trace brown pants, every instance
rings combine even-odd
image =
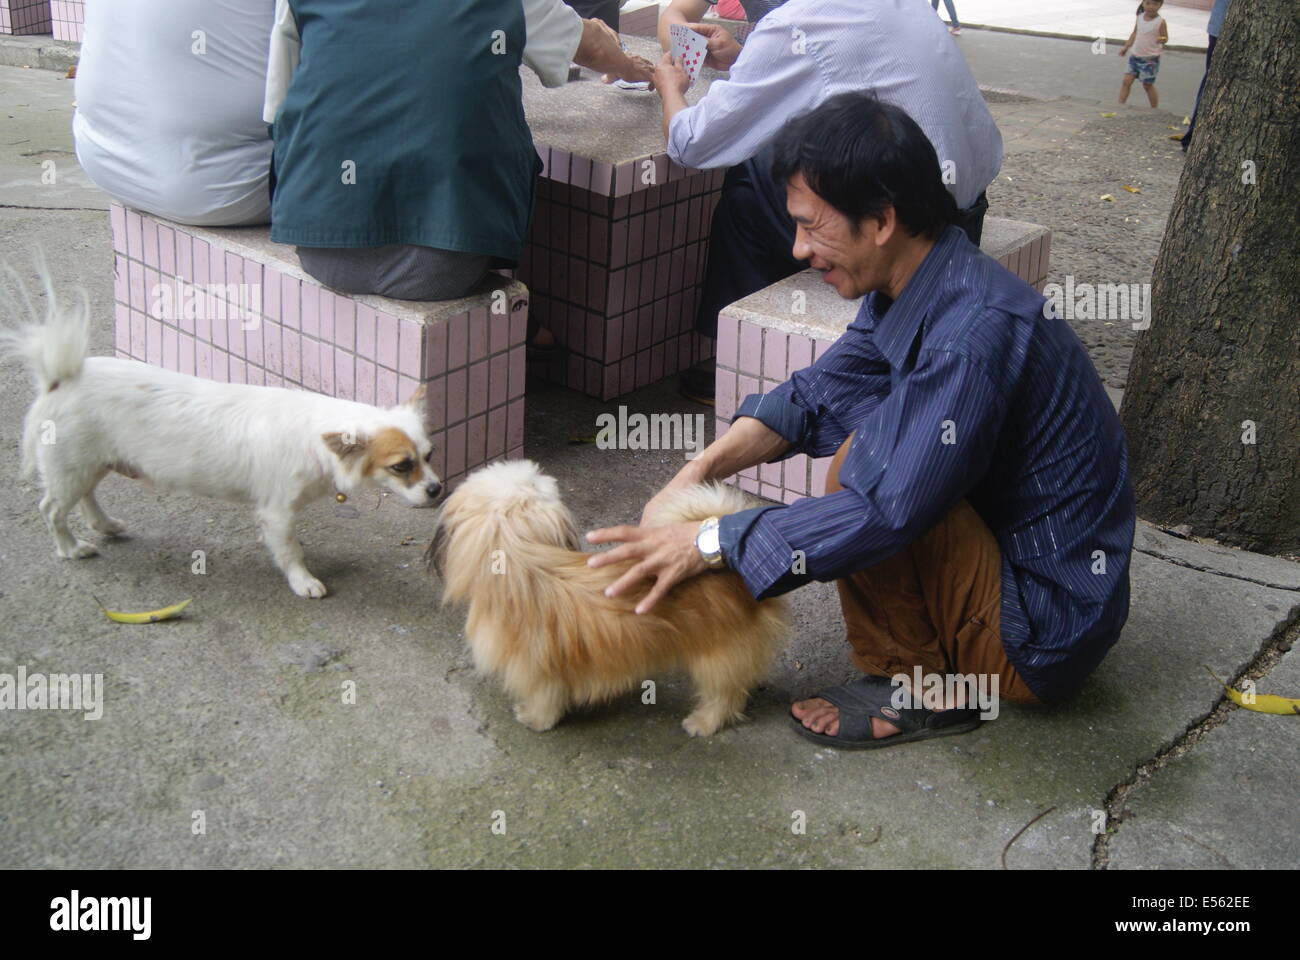
[[[925,673],[999,675],[999,698],[1014,703],[1040,703],[1005,655],[1000,636],[1000,553],[995,537],[972,507],[963,499],[927,533],[886,561],[837,581],[853,663],[866,674],[890,677],[900,673],[912,678],[916,665]],[[826,494],[840,491],[839,469],[852,441],[851,435],[834,455],[826,480]]]

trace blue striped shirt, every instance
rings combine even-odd
[[[1124,437],[1116,412],[1081,343],[1065,321],[1044,310],[1045,298],[972,245],[957,227],[948,227],[893,303],[880,291],[868,294],[849,329],[818,361],[769,393],[747,397],[735,415],[755,417],[794,445],[786,455],[829,456],[856,430],[839,474],[842,491],[785,506],[761,507],[723,518],[720,533],[723,554],[757,599],[780,594],[811,580],[836,580],[886,559],[926,532],[965,497],[997,538],[1002,558],[1002,640],[1009,659],[1040,700],[1058,699],[1074,692],[1118,638],[1129,606],[1129,563],[1136,519]],[[795,574],[795,550],[802,553],[803,572]]]

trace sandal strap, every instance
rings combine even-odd
[[[858,680],[831,688],[816,695],[840,709],[840,736],[849,739],[865,739],[871,736],[871,717],[879,718],[899,728],[902,734],[968,722],[980,712],[975,708],[964,708],[935,711],[923,708],[901,708],[894,705],[895,699],[903,688],[895,685],[888,679],[876,676],[864,676]]]

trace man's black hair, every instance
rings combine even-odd
[[[937,239],[946,227],[958,220],[958,209],[950,192],[945,188],[936,150],[919,126],[903,109],[866,92],[850,92],[831,97],[815,109],[789,120],[774,141],[772,175],[777,184],[784,184],[798,172],[815,194],[849,218],[856,233],[861,219],[879,215],[887,206],[894,206],[898,219],[910,235]]]

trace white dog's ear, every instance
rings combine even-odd
[[[322,439],[328,448],[341,460],[360,455],[366,448],[366,439],[358,434],[346,432],[333,432],[322,435]]]
[[[425,383],[421,383],[409,398],[405,401],[405,405],[418,414],[422,425],[426,433],[432,432],[436,426],[431,420]]]

